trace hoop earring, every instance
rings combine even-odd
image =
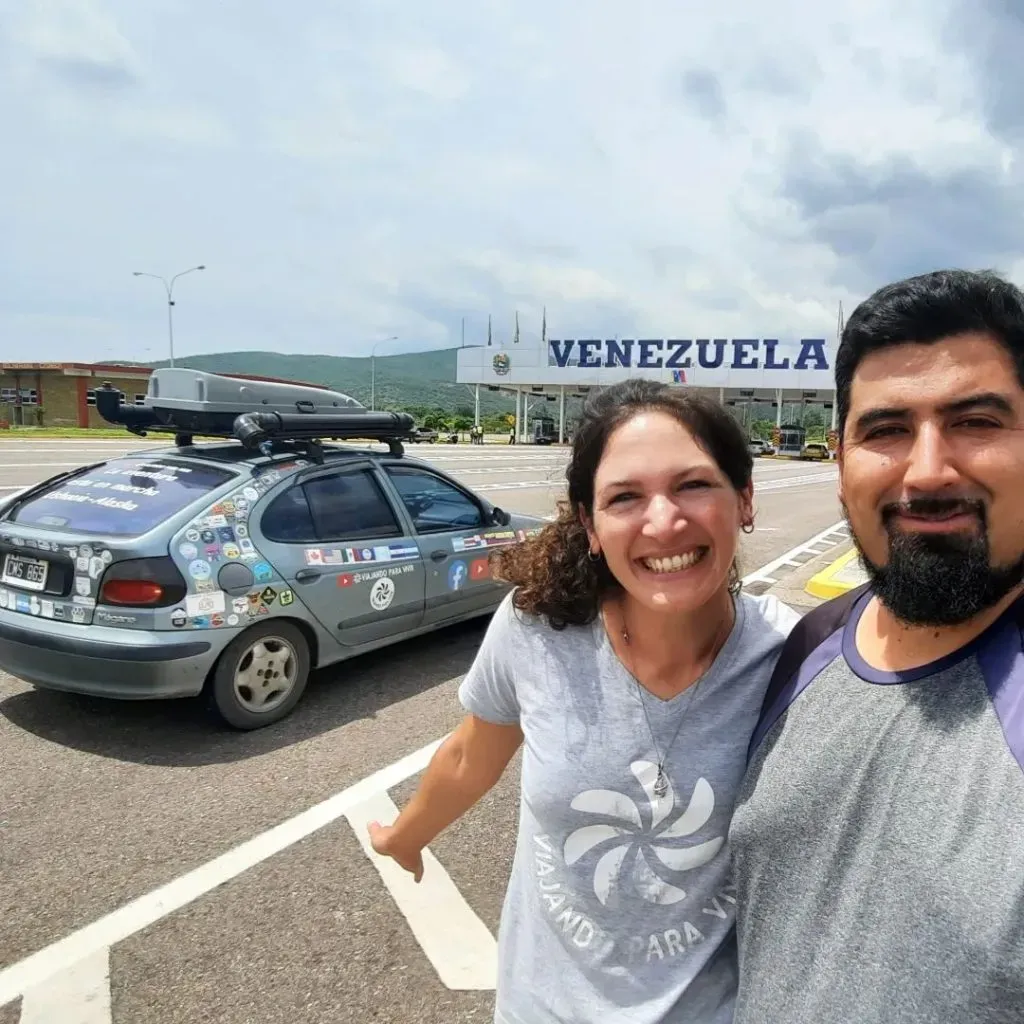
[[[593,564],[599,561],[601,557],[600,552],[595,552],[592,550],[588,550],[588,558]]]
[[[748,534],[754,533],[755,527],[755,523],[751,520],[741,525],[741,529],[743,533]]]

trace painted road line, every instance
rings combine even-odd
[[[23,993],[20,1024],[112,1024],[109,976],[109,949],[103,948],[49,978],[39,985]]]
[[[744,585],[761,584],[772,585],[778,582],[774,574],[782,567],[798,568],[804,563],[796,560],[802,556],[812,557],[815,549],[823,545],[833,546],[848,539],[848,525],[843,519],[827,528],[810,540],[794,548],[741,579]]]
[[[842,595],[868,582],[868,578],[855,547],[848,550],[845,554],[808,580],[804,589],[808,593],[823,600],[828,600]]]
[[[0,1006],[12,1001],[27,990],[39,986],[69,966],[108,948],[158,921],[341,817],[349,810],[380,791],[389,789],[423,770],[445,736],[385,767],[335,795],[153,891],[142,896],[30,956],[0,971]]]
[[[32,462],[27,462],[0,464],[0,469],[21,469],[43,467],[74,467],[88,464],[87,462],[77,461],[45,462],[31,461]]]
[[[345,813],[362,848],[375,867],[420,946],[445,986],[452,990],[493,991],[496,987],[497,971],[497,943],[488,928],[470,907],[442,866],[428,849],[423,850],[424,873],[419,883],[393,860],[376,854],[370,843],[367,827],[371,821],[392,824],[400,814],[398,808],[385,792],[381,792]]]
[[[772,478],[763,482],[755,480],[754,488],[756,493],[784,489],[797,486],[835,481],[839,478],[836,470],[831,472],[802,474],[798,476],[776,478]]]
[[[835,473],[816,473],[784,478],[764,483],[755,483],[755,494],[776,491],[786,490],[802,486],[816,485],[835,481],[837,477]],[[555,480],[503,482],[493,483],[481,482],[475,485],[482,491],[490,492],[507,490],[564,488],[566,483],[565,479]]]

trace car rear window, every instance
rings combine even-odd
[[[14,521],[27,525],[109,536],[138,536],[148,531],[232,478],[234,474],[220,467],[162,459],[127,458],[112,461],[93,468],[80,475],[60,481],[31,498],[16,510]]]

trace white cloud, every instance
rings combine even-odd
[[[5,203],[0,336],[48,358],[82,357],[83,324],[104,324],[105,356],[137,353],[141,339],[162,345],[160,291],[130,277],[134,268],[169,274],[202,261],[210,269],[181,283],[175,332],[179,353],[272,346],[279,351],[366,352],[369,339],[397,334],[411,347],[457,344],[463,315],[470,340],[482,339],[489,312],[505,332],[518,308],[524,333],[536,333],[544,304],[552,335],[831,335],[838,300],[850,305],[890,274],[916,272],[949,260],[1010,265],[1022,215],[1005,198],[1021,178],[1018,141],[989,124],[993,69],[949,27],[964,12],[959,0],[839,0],[819,10],[797,0],[704,7],[654,0],[628,9],[611,0],[594,0],[585,7],[534,0],[441,1],[418,8],[392,0],[360,4],[216,5],[194,0],[35,0],[0,41],[0,116],[18,156],[0,166]],[[988,7],[971,7],[973,20],[999,35]]]

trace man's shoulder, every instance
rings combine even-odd
[[[857,603],[871,589],[868,583],[811,609],[796,623],[783,645],[764,698],[760,720],[749,745],[751,753],[794,700],[810,681],[841,654],[843,631]]]
[[[822,603],[804,614],[790,633],[779,664],[781,672],[777,669],[777,674],[791,675],[807,657],[825,641],[846,625],[858,601],[870,591],[870,584],[866,583],[850,591]]]

